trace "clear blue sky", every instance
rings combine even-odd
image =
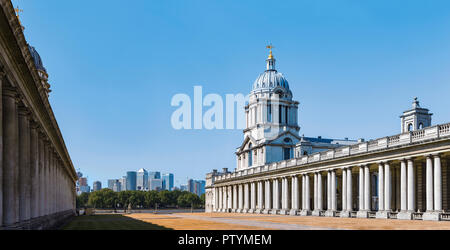
[[[413,97],[418,96],[422,106],[431,109],[434,124],[450,122],[450,70],[450,1],[314,1],[196,1],[166,0],[162,1],[84,0],[71,1],[51,0],[40,1],[15,0],[24,11],[21,17],[27,39],[40,53],[52,83],[51,103],[75,167],[89,177],[89,184],[98,179],[106,186],[106,179],[122,177],[127,170],[147,169],[174,173],[177,186],[186,182],[186,178],[203,179],[213,168],[236,167],[234,149],[240,145],[243,136],[241,130],[173,130],[169,119],[175,108],[170,106],[171,97],[177,93],[186,93],[193,96],[193,85],[202,85],[204,94],[248,93],[254,80],[265,68],[266,44],[272,42],[275,46],[274,54],[277,60],[277,69],[287,77],[295,99],[300,101],[299,116],[300,134],[337,138],[375,138],[400,133],[400,114],[411,106]]]

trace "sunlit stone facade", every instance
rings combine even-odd
[[[247,119],[247,127],[244,131],[244,141],[237,151],[237,167],[232,173],[225,168],[221,173],[216,170],[206,175],[206,212],[225,212],[278,214],[302,216],[355,217],[366,218],[442,220],[450,220],[450,124],[431,125],[431,114],[427,109],[421,108],[416,97],[411,109],[404,112],[401,118],[401,134],[390,136],[368,141],[336,140],[298,136],[297,111],[299,103],[292,100],[292,94],[285,78],[275,70],[275,60],[271,54],[267,60],[267,70],[255,81],[249,103],[246,107]],[[268,102],[277,104],[269,111]],[[276,111],[274,107],[281,107]]]
[[[76,174],[59,128],[48,99],[50,90],[50,86],[47,80],[48,76],[37,51],[26,42],[23,32],[23,28],[20,24],[10,1],[0,1],[0,8],[0,144],[0,229],[40,229],[53,228],[75,213],[75,186]]]

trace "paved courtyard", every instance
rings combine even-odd
[[[409,221],[397,220],[375,219],[343,218],[314,217],[270,215],[246,214],[214,213],[179,213],[163,214],[138,213],[125,215],[134,219],[140,220],[167,228],[178,230],[450,230],[450,222],[440,221],[441,222],[427,221]]]

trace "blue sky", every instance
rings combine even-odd
[[[106,180],[123,176],[127,170],[136,170],[142,167],[148,170],[174,173],[176,186],[186,183],[186,178],[203,179],[206,173],[214,169],[235,168],[234,150],[242,143],[243,135],[241,130],[173,130],[169,119],[175,108],[169,104],[173,95],[183,92],[193,97],[193,85],[202,85],[204,94],[248,94],[254,80],[265,69],[266,43],[275,44],[274,55],[277,60],[277,68],[288,80],[295,99],[300,102],[299,113],[300,134],[336,138],[375,138],[400,133],[400,114],[411,106],[412,98],[418,96],[422,106],[433,111],[433,124],[449,122],[450,62],[450,1],[260,1],[193,1],[170,0],[158,1],[142,0],[130,1],[108,0],[47,1],[14,0],[24,11],[21,16],[28,42],[38,50],[48,71],[52,90],[50,101],[75,167],[89,177],[89,184],[98,179],[106,186]]]

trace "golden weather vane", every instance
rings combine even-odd
[[[18,7],[20,6],[16,6],[16,8],[14,9],[16,13],[16,15],[19,21],[19,24],[21,24],[20,18],[20,14],[18,13],[22,12],[23,14],[23,10]]]
[[[270,50],[270,53],[268,59],[273,59],[272,50],[274,48],[275,48],[271,43],[265,47]]]

